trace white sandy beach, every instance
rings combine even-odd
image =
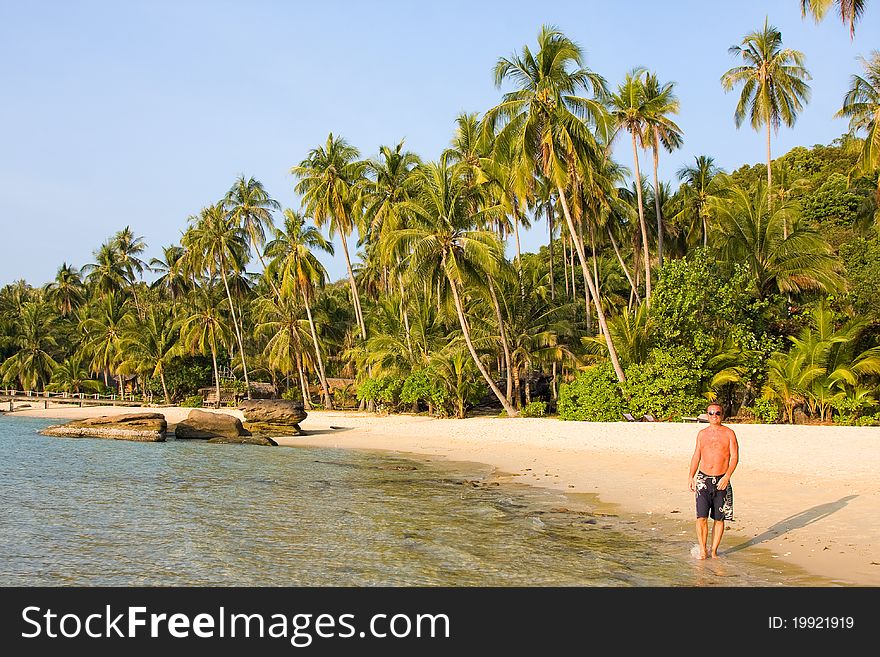
[[[693,534],[693,494],[687,489],[687,471],[697,431],[707,425],[688,423],[592,423],[539,419],[472,418],[461,420],[444,420],[420,416],[380,416],[351,412],[312,411],[301,426],[307,435],[277,439],[280,445],[367,449],[440,456],[449,460],[479,462],[495,466],[498,480],[543,486],[571,493],[590,493],[620,512],[643,517],[646,529]],[[735,521],[728,524],[721,551],[767,551],[770,557],[802,567],[808,572],[845,585],[880,585],[880,532],[872,507],[880,498],[880,485],[874,475],[880,471],[880,428],[732,424],[740,443],[740,463],[733,477]],[[75,418],[131,412],[163,412],[171,426],[186,416],[191,409],[172,407],[134,409],[107,407],[80,408],[61,407],[15,411],[16,416]],[[242,418],[240,410],[224,411]]]

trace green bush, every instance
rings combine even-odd
[[[752,405],[743,409],[753,416],[756,422],[762,424],[770,424],[775,423],[778,419],[780,410],[778,404],[774,401],[769,399],[759,398],[754,401]]]
[[[590,368],[582,373],[571,383],[561,385],[557,407],[559,418],[565,420],[590,421],[599,422],[621,420],[623,407],[623,400],[612,365],[608,362]]]
[[[865,415],[865,411],[869,410],[874,404],[874,400],[856,397],[843,397],[833,401],[832,406],[836,412],[834,416],[834,423],[846,426],[872,426],[876,417],[869,415]],[[864,423],[859,421],[864,420]]]
[[[302,401],[302,392],[294,388],[289,389],[284,391],[281,396],[282,399],[292,401]]]
[[[546,402],[540,401],[532,401],[524,406],[520,411],[521,417],[536,417],[541,418],[546,416],[547,406]]]
[[[196,394],[200,388],[213,385],[214,379],[212,360],[201,356],[185,356],[172,358],[165,371],[166,386],[172,399],[183,399]],[[146,387],[155,397],[164,398],[164,393],[160,378],[156,376],[151,378],[146,382]]]
[[[429,370],[423,369],[412,372],[403,382],[399,397],[402,404],[413,404],[419,402],[423,402],[430,407],[433,412],[440,412],[447,400],[447,391],[438,381],[437,376],[432,374]]]
[[[638,418],[649,413],[659,420],[680,421],[682,417],[700,413],[706,405],[706,399],[699,394],[702,371],[695,366],[693,353],[687,348],[674,348],[663,350],[657,349],[651,350],[647,363],[632,365],[625,371],[626,381],[621,386],[629,411]]]
[[[387,411],[396,407],[400,401],[400,395],[403,384],[402,378],[391,376],[385,376],[381,377],[375,377],[367,379],[358,386],[356,394],[358,400],[376,403],[377,410],[382,411]]]
[[[181,402],[180,401],[180,406],[185,407],[201,408],[203,404],[203,400],[201,396],[197,395],[193,395],[186,398]]]

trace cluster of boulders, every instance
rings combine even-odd
[[[300,404],[284,400],[257,400],[243,402],[238,408],[246,415],[244,423],[236,417],[222,412],[209,412],[195,409],[174,427],[173,435],[177,439],[201,439],[211,443],[226,443],[276,446],[277,442],[272,437],[301,435],[302,431],[299,425],[308,416]],[[160,413],[131,413],[113,416],[106,416],[72,421],[66,424],[49,427],[42,432],[47,435],[74,437],[93,437],[124,440],[162,442],[170,434],[165,417]]]

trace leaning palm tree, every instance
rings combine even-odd
[[[804,66],[804,54],[798,50],[782,49],[782,33],[766,20],[763,29],[746,35],[740,44],[729,47],[730,54],[741,57],[745,64],[729,69],[721,78],[721,83],[726,93],[742,84],[740,97],[734,113],[735,123],[738,129],[748,116],[751,126],[757,131],[763,125],[766,129],[767,161],[767,189],[772,191],[771,154],[771,128],[777,132],[781,124],[791,127],[810,96],[810,88],[806,81],[812,78]]]
[[[312,251],[320,250],[332,255],[334,250],[332,244],[327,241],[316,227],[306,225],[304,216],[289,209],[284,209],[284,230],[276,230],[275,239],[266,246],[266,255],[271,259],[269,267],[271,272],[281,280],[281,295],[290,298],[298,296],[302,299],[308,319],[316,360],[319,379],[323,390],[325,407],[332,410],[332,400],[326,376],[322,351],[311,310],[311,304],[316,289],[323,287],[327,278],[327,272]]]
[[[485,218],[480,216],[501,210],[496,206],[474,214],[465,179],[443,157],[440,162],[424,165],[417,170],[420,191],[418,197],[406,207],[411,215],[410,227],[388,234],[386,246],[391,253],[407,255],[409,273],[418,284],[429,282],[432,289],[436,287],[437,279],[444,280],[452,295],[461,329],[471,357],[488,385],[511,418],[519,413],[496,385],[475,349],[462,298],[468,287],[484,284],[488,275],[495,271],[503,257],[503,247],[492,231],[472,229]]]
[[[871,52],[870,60],[858,57],[865,71],[865,76],[855,75],[851,76],[849,89],[844,98],[843,106],[835,116],[849,118],[851,131],[856,132],[864,129],[866,134],[858,166],[861,172],[868,175],[880,168],[880,50]],[[880,218],[880,180],[879,178],[876,196],[878,208],[878,218]]]
[[[248,399],[251,395],[244,343],[240,321],[240,313],[236,314],[236,307],[230,288],[229,280],[231,273],[243,271],[246,265],[248,248],[246,235],[241,225],[234,221],[221,204],[216,204],[202,209],[198,217],[190,217],[190,227],[183,236],[182,243],[198,261],[203,271],[207,271],[212,276],[219,275],[223,282],[230,308],[233,327],[238,345]]]
[[[661,146],[668,152],[681,147],[683,141],[681,129],[669,116],[678,113],[680,104],[673,91],[674,83],[670,82],[662,84],[654,73],[647,73],[644,82],[644,90],[648,111],[646,119],[646,137],[653,153],[653,181],[655,190],[660,189],[658,179],[659,151]],[[663,238],[664,232],[662,211],[659,194],[654,194],[657,228],[658,250],[658,264],[661,268],[663,264],[664,248]]]
[[[806,16],[808,11],[817,22],[823,19],[833,5],[837,5],[837,10],[844,25],[848,25],[852,39],[854,37],[855,25],[860,19],[865,10],[867,4],[867,0],[801,0],[802,15]]]
[[[540,173],[552,181],[564,214],[572,242],[578,255],[584,277],[595,307],[600,326],[607,340],[609,355],[619,380],[623,381],[625,377],[606,326],[606,319],[599,295],[588,272],[584,245],[575,226],[568,200],[573,179],[590,174],[602,159],[601,149],[590,126],[603,137],[608,136],[610,118],[601,100],[606,94],[604,78],[584,67],[584,54],[581,48],[557,29],[543,25],[538,37],[539,51],[534,53],[525,45],[521,55],[499,59],[494,70],[496,87],[511,79],[518,88],[504,95],[501,103],[487,112],[483,123],[486,130],[497,134],[497,139],[509,139],[515,142],[523,179],[529,174]],[[591,89],[595,97],[591,98],[580,96],[579,91]],[[496,128],[506,122],[502,129]]]
[[[659,119],[647,96],[643,77],[647,72],[642,68],[636,68],[626,74],[625,80],[618,88],[616,92],[609,95],[610,112],[615,121],[617,130],[629,132],[632,144],[634,168],[634,180],[640,181],[641,177],[638,154],[638,145],[645,146],[649,143],[649,118]],[[645,277],[645,301],[650,306],[651,288],[650,256],[641,185],[635,184],[641,236]]]
[[[362,338],[366,340],[366,331],[360,299],[352,267],[348,248],[347,239],[356,226],[358,193],[365,165],[358,160],[359,151],[340,137],[334,137],[332,132],[324,145],[311,150],[304,161],[290,170],[298,179],[295,190],[302,195],[305,213],[312,217],[319,228],[329,221],[331,237],[338,232],[342,242],[354,308]]]

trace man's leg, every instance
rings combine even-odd
[[[711,554],[712,558],[718,558],[717,551],[720,544],[724,531],[725,523],[724,525],[724,520],[715,520],[713,525]]]
[[[706,559],[707,555],[708,522],[707,518],[698,518],[696,520],[696,530],[697,534],[699,551],[698,558],[701,559]]]

